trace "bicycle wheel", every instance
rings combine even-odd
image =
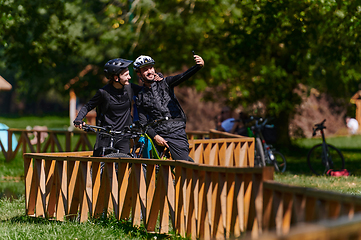
[[[111,153],[109,154],[104,156],[104,157],[111,158],[130,158],[132,157],[127,154],[123,153]]]
[[[130,158],[132,157],[127,154],[123,153],[111,153],[106,155],[103,157],[110,158]],[[103,162],[101,162],[101,172],[102,172],[105,165],[105,163]],[[115,167],[117,173],[118,171],[118,163],[115,163]]]
[[[266,166],[265,161],[265,157],[262,143],[260,138],[255,138],[255,149],[254,166],[259,166],[261,167]]]
[[[272,161],[275,168],[275,171],[280,172],[285,172],[286,168],[286,160],[283,154],[277,151],[273,151],[274,159],[273,161]]]
[[[310,167],[311,171],[317,175],[322,175],[326,173],[328,169],[339,170],[344,169],[345,164],[343,155],[342,154],[339,149],[331,145],[327,144],[328,150],[326,157],[323,152],[322,145],[323,144],[319,144],[317,145],[316,145],[309,151],[307,159],[309,167]],[[329,162],[329,166],[325,165],[327,160]]]

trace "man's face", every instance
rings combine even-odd
[[[129,83],[129,79],[130,81],[131,77],[129,73],[129,70],[128,69],[124,69],[119,75],[119,83],[121,83],[123,85],[128,85]],[[117,78],[116,75],[115,78]]]
[[[155,70],[153,66],[154,65],[148,65],[150,66],[146,66],[140,69],[140,74],[142,78],[149,81],[153,81],[155,77]]]

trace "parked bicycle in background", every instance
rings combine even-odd
[[[267,125],[268,119],[259,118],[251,116],[247,121],[249,122],[254,121],[254,125],[249,128],[251,129],[255,139],[255,160],[254,166],[265,166],[269,165],[274,166],[276,172],[284,172],[286,169],[286,160],[283,154],[275,150],[272,145],[268,144],[267,143],[263,134],[264,130],[267,130],[267,128],[273,128],[273,125]]]
[[[322,143],[316,145],[308,152],[307,160],[309,167],[314,174],[318,175],[322,175],[326,173],[331,169],[335,171],[343,170],[345,166],[344,158],[340,150],[332,145],[326,143],[324,132],[325,127],[324,124],[326,120],[325,118],[321,123],[315,125],[313,129],[313,136],[316,136],[317,130],[321,132],[322,139]]]

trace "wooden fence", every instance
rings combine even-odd
[[[7,129],[8,141],[7,150],[6,152],[2,142],[0,140],[0,147],[5,157],[6,161],[10,161],[14,159],[16,155],[20,150],[21,147],[23,153],[29,152],[34,153],[57,152],[84,151],[93,149],[93,144],[89,141],[88,134],[83,131],[77,131],[55,130],[31,130],[11,129]],[[49,135],[42,144],[40,136],[37,138],[37,143],[33,145],[31,141],[29,136],[34,135],[41,136],[43,134]],[[12,138],[13,134],[20,135],[17,145],[13,152],[13,145]],[[72,141],[75,135],[78,136],[77,141],[74,148],[72,150]],[[59,136],[64,136],[64,142],[59,141]]]
[[[96,217],[105,213],[112,213],[119,219],[130,219],[135,226],[143,222],[149,232],[167,233],[172,228],[183,236],[205,239],[223,239],[242,236],[265,239],[361,239],[361,197],[339,193],[286,185],[272,181],[274,168],[253,168],[254,143],[252,138],[202,139],[197,137],[190,141],[190,154],[196,163],[168,160],[99,158],[91,157],[92,151],[61,153],[29,153],[24,155],[26,198],[26,213],[31,216],[44,217],[60,220],[75,218],[85,222],[89,216]],[[106,163],[102,175],[99,166],[101,161]],[[142,163],[146,163],[146,173],[142,168]],[[118,163],[118,175],[115,169]]]
[[[337,219],[341,217],[345,217],[352,219],[355,214],[361,212],[361,196],[358,196],[314,189],[287,185],[271,181],[267,181],[263,183],[264,189],[263,200],[264,204],[263,223],[263,228],[266,232],[270,229],[275,229],[280,234],[284,234],[289,232],[291,226],[295,226],[301,223],[309,223],[316,222],[328,219]]]
[[[361,214],[357,213],[352,219],[346,216],[335,220],[332,219],[328,220],[323,220],[312,224],[308,223],[299,224],[295,227],[291,228],[289,233],[282,235],[276,233],[278,232],[268,232],[262,235],[257,239],[262,240],[275,240],[279,239],[286,240],[298,240],[302,239],[313,240],[328,240],[351,239],[349,240],[357,239],[361,239]],[[245,240],[253,239],[250,237],[246,237]]]
[[[230,138],[208,139],[203,139],[189,140],[190,155],[196,163],[209,165],[216,166],[225,166],[229,167],[233,166],[240,167],[254,166],[254,138],[242,137],[235,138]]]
[[[10,161],[14,159],[21,148],[23,153],[29,152],[34,153],[57,152],[65,152],[93,150],[94,141],[89,140],[88,134],[87,132],[76,130],[72,131],[62,130],[32,130],[10,129],[4,129],[3,131],[7,131],[8,140],[7,143],[7,150],[6,152],[4,146],[0,139],[0,147],[5,157],[6,161]],[[203,131],[189,131],[187,134],[189,140],[199,139],[220,138],[233,138],[242,137],[239,135],[231,134],[214,130],[210,130],[209,132]],[[31,144],[30,135],[42,136],[40,135],[47,135],[43,144],[40,137],[37,138],[36,144]],[[20,136],[15,150],[13,152],[13,145],[12,138],[13,134]],[[60,135],[65,141],[59,141]],[[75,140],[77,143],[72,144]],[[89,134],[94,135],[94,133],[89,133]]]
[[[114,213],[117,219],[131,219],[133,225],[139,225],[142,221],[149,232],[168,233],[170,226],[183,236],[190,236],[204,239],[238,237],[247,230],[257,234],[261,231],[263,206],[263,181],[273,179],[273,168],[256,168],[231,166],[227,167],[193,163],[184,161],[141,159],[131,159],[102,158],[88,157],[93,153],[89,151],[73,153],[28,153],[24,155],[26,214],[31,216],[53,218],[60,221],[70,218],[75,218],[85,222],[89,216],[96,217],[105,213]],[[105,162],[104,171],[100,171],[100,161]],[[146,173],[142,167],[142,163],[146,163]],[[159,220],[159,229],[155,228]],[[116,173],[116,162],[118,166]]]

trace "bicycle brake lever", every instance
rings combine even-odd
[[[87,132],[91,132],[89,131],[95,132],[95,130],[88,125],[86,124],[82,126],[82,129]]]

